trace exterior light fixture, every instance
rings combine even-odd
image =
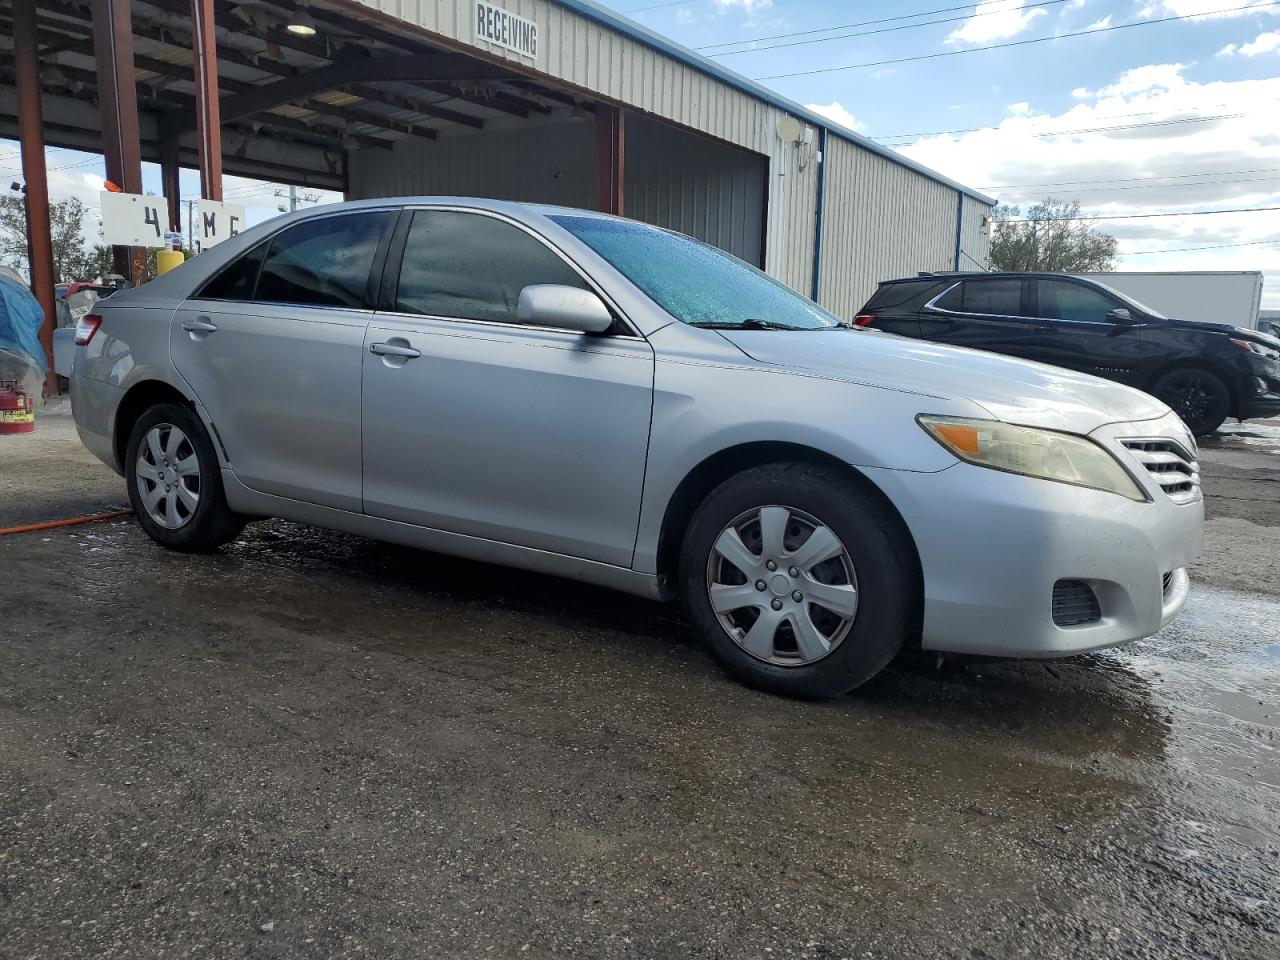
[[[315,36],[317,32],[317,27],[314,20],[305,8],[300,7],[293,12],[287,20],[285,28],[289,33],[299,36],[308,37]]]

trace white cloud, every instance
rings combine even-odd
[[[1224,56],[1239,55],[1247,57],[1252,57],[1268,53],[1280,51],[1280,30],[1260,34],[1253,40],[1240,45],[1230,43],[1218,52],[1218,56]]]
[[[825,105],[812,103],[805,104],[806,108],[815,112],[849,129],[860,132],[865,129],[865,124],[857,120],[853,114],[838,100]]]
[[[1197,82],[1188,79],[1181,64],[1153,64],[1123,72],[1095,91],[1073,91],[1076,102],[1063,112],[1043,113],[1032,100],[1025,112],[1013,110],[995,125],[967,134],[924,137],[900,151],[915,160],[1007,202],[1025,206],[1047,196],[1080,200],[1086,211],[1105,215],[1280,206],[1280,137],[1265,120],[1280,99],[1280,76],[1249,80]],[[1280,244],[1264,245],[1258,241],[1280,241],[1280,222],[1272,212],[1104,221],[1101,227],[1121,239],[1121,269],[1262,269],[1267,275],[1266,303],[1280,306]],[[1248,243],[1220,249],[1141,255],[1145,251]]]
[[[1025,0],[1015,0],[1011,6],[1010,0],[985,0],[977,4],[974,15],[947,37],[947,42],[953,44],[980,44],[1012,37],[1022,32],[1039,17],[1046,13],[1043,9],[1023,10]]]
[[[1010,104],[1007,108],[1008,112],[1014,115],[1027,115],[1030,111],[1030,106],[1028,102],[1023,101],[1018,103]]]
[[[1273,0],[1155,0],[1146,4],[1138,11],[1138,15],[1143,17],[1166,16],[1183,16],[1204,15],[1203,19],[1229,18],[1264,13],[1277,13],[1279,8],[1269,5]]]
[[[719,11],[724,12],[735,10],[740,10],[751,16],[758,15],[772,8],[772,0],[713,0]]]
[[[1101,30],[1109,28],[1112,22],[1112,16],[1109,14],[1090,24],[1084,29],[1089,30]]]
[[[1072,97],[1076,99],[1086,99],[1094,95],[1087,87],[1075,87],[1071,92]]]

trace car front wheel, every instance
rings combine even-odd
[[[1174,410],[1196,437],[1211,434],[1219,428],[1229,414],[1231,399],[1227,386],[1218,376],[1208,371],[1194,368],[1184,368],[1171,371],[1161,376],[1152,387],[1151,393]]]
[[[825,698],[848,692],[878,673],[902,647],[919,622],[920,605],[913,556],[899,522],[872,492],[834,468],[808,463],[782,463],[753,468],[730,478],[713,491],[695,514],[683,544],[680,579],[685,605],[723,668],[747,684],[783,695]]]
[[[147,410],[134,424],[126,450],[126,478],[131,503],[142,529],[156,542],[169,549],[188,552],[209,552],[234,538],[242,530],[247,518],[232,512],[225,502],[218,459],[206,428],[192,408],[177,404],[159,404]]]

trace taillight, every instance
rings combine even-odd
[[[77,323],[75,330],[74,342],[76,346],[83,346],[89,343],[97,331],[103,320],[103,316],[96,314],[85,314]]]
[[[860,327],[868,327],[875,321],[876,315],[872,313],[857,314],[853,319],[854,325]]]

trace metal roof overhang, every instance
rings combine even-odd
[[[231,174],[340,190],[345,189],[347,149],[389,149],[405,138],[435,139],[446,133],[534,122],[559,111],[593,104],[490,62],[384,28],[356,15],[354,5],[310,3],[306,9],[321,27],[314,37],[299,37],[284,30],[293,0],[214,0],[225,172]],[[158,162],[162,140],[177,139],[181,166],[196,166],[194,65],[189,0],[135,0],[132,6],[142,159]],[[47,145],[98,152],[102,149],[91,0],[40,0],[36,21]],[[18,108],[12,52],[13,0],[0,0],[0,135],[16,138]]]

